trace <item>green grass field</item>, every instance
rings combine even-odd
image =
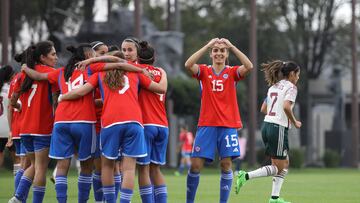
[[[360,203],[360,170],[346,169],[309,169],[295,170],[291,170],[284,183],[282,191],[282,197],[294,203]],[[233,189],[229,201],[231,203],[267,203],[271,190],[272,183],[271,178],[264,178],[260,179],[255,179],[245,185],[241,190],[239,195],[235,195]],[[214,203],[218,202],[219,196],[219,175],[217,170],[213,169],[207,169],[201,174],[200,182],[197,194],[196,202],[201,203]],[[172,170],[164,170],[166,177],[168,188],[168,203],[180,203],[185,202],[186,186],[186,176],[175,177]],[[13,177],[11,172],[3,169],[0,172],[0,203],[6,203],[13,193]],[[68,199],[69,203],[77,202],[77,180],[75,172],[71,172],[69,180]],[[51,203],[56,202],[54,185],[48,180],[45,199],[44,203]],[[132,202],[135,203],[141,202],[139,194],[136,187]],[[92,193],[89,202],[94,203]],[[28,203],[32,195],[30,191]]]

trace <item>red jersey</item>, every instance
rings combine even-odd
[[[138,100],[138,86],[147,87],[151,84],[151,80],[145,76],[141,74],[133,72],[126,72],[124,76],[125,81],[125,85],[117,90],[112,90],[105,84],[103,80],[107,72],[98,72],[90,77],[88,81],[94,88],[99,86],[103,101],[103,110],[101,120],[102,127],[105,128],[110,127],[114,125],[119,124],[134,122],[142,124],[142,115],[140,107]]]
[[[102,107],[97,107],[95,104],[96,119],[95,130],[96,128],[96,133],[98,136],[101,130],[101,119],[102,111]],[[96,88],[95,91],[95,99],[101,99],[101,96],[99,88]]]
[[[21,114],[20,114],[19,110],[14,108],[12,113],[11,128],[12,135],[12,139],[20,139],[19,131],[20,129],[20,118]],[[17,73],[13,78],[10,83],[10,86],[8,96],[9,102],[12,96],[14,91],[14,87],[16,83],[20,78],[21,77],[21,73]],[[9,113],[11,113],[10,111]]]
[[[180,139],[179,137],[180,142],[183,142],[182,147],[182,151],[185,152],[190,152],[192,151],[193,141],[194,141],[193,134],[190,132],[183,132],[181,133],[180,134]]]
[[[142,111],[143,121],[144,125],[155,125],[165,127],[169,126],[168,125],[168,123],[166,114],[165,101],[165,94],[158,94],[143,88],[140,89],[139,98],[139,103],[141,107]],[[142,68],[146,68],[148,71],[154,75],[154,79],[153,81],[158,83],[161,79],[162,75],[161,76],[161,71],[157,68],[150,65],[144,64],[141,65]]]
[[[56,92],[56,88],[53,89],[47,81],[33,81],[31,88],[26,92],[21,93],[20,100],[22,104],[21,110],[22,112],[20,128],[20,135],[47,136],[51,135],[54,119],[53,115],[52,98],[52,90]],[[54,71],[55,69],[48,66],[42,65],[35,65],[34,70],[41,73],[48,73]],[[14,88],[14,92],[20,92],[22,83],[26,77],[25,73],[22,73],[21,77],[15,84]]]
[[[211,66],[203,65],[199,65],[199,72],[193,76],[199,80],[201,91],[201,106],[199,119],[198,126],[214,126],[234,128],[242,128],[242,123],[240,117],[237,100],[236,93],[236,85],[239,80],[244,79],[238,74],[237,70],[240,66],[227,66],[217,75]]]
[[[60,102],[56,110],[55,117],[55,123],[96,123],[95,109],[94,96],[93,92],[92,92],[78,99],[74,100],[69,100]],[[52,84],[56,84],[59,86],[61,94],[65,94],[73,89],[78,88],[86,83],[88,79],[88,70],[82,71],[78,69],[75,69],[72,74],[68,81],[65,81],[64,74],[64,68],[60,68],[55,71],[48,74],[48,81]],[[96,63],[89,66],[86,68],[94,72],[102,70],[105,64],[103,63]]]

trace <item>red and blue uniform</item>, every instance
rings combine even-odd
[[[15,143],[16,155],[19,156],[25,156],[26,152],[25,148],[22,143],[21,145],[19,130],[20,132],[20,122],[21,112],[17,109],[14,108],[12,113],[11,128],[12,138],[14,145]],[[17,73],[13,78],[10,83],[10,86],[8,95],[8,99],[10,100],[14,92],[14,88],[16,83],[20,78],[21,77],[21,73]]]
[[[102,151],[102,155],[109,159],[118,159],[120,147],[123,156],[136,157],[143,157],[147,155],[145,143],[144,132],[142,126],[143,121],[141,109],[138,100],[138,91],[139,85],[146,88],[152,81],[142,74],[131,72],[126,72],[124,76],[124,86],[115,90],[111,90],[104,82],[104,78],[107,72],[98,72],[91,76],[88,81],[94,88],[99,87],[103,101],[103,109],[101,119],[102,129],[100,135],[100,147]]]
[[[165,102],[166,94],[159,94],[155,93],[141,87],[139,94],[139,103],[141,107],[142,111],[143,120],[144,126],[144,130],[146,142],[148,155],[145,157],[137,159],[137,163],[144,165],[151,163],[163,165],[166,163],[166,152],[168,140],[168,122],[166,114]],[[161,79],[162,75],[160,69],[156,67],[150,65],[144,64],[139,64],[140,68],[144,68],[148,71],[153,74],[154,78],[153,81],[159,83]]]
[[[212,161],[215,156],[215,149],[217,149],[221,158],[230,157],[234,158],[239,156],[239,145],[237,139],[237,129],[242,128],[242,124],[238,107],[236,92],[236,88],[237,82],[243,78],[239,75],[238,70],[239,66],[225,66],[220,73],[216,73],[212,66],[204,65],[199,65],[199,72],[193,76],[199,81],[201,90],[201,106],[197,133],[194,144],[192,153],[192,157],[199,157],[204,158],[208,161]]]
[[[34,81],[31,87],[27,92],[22,92],[20,96],[21,106],[21,111],[20,128],[19,133],[21,137],[21,140],[24,145],[26,149],[26,152],[30,153],[35,151],[39,151],[50,146],[50,142],[54,119],[53,109],[52,104],[52,92],[56,92],[57,90],[55,86],[51,86],[47,81]],[[55,70],[54,68],[44,65],[37,64],[39,65],[35,65],[34,70],[41,73],[49,73]],[[26,76],[25,73],[21,73],[20,78],[16,82],[14,86],[14,92],[20,93],[21,86]]]
[[[95,152],[96,146],[96,138],[95,127],[96,117],[95,112],[94,93],[92,92],[78,99],[74,100],[63,101],[58,104],[55,115],[55,121],[49,156],[55,159],[66,159],[72,157],[75,152],[75,148],[78,148],[78,159],[82,161],[92,157]],[[65,68],[61,68],[47,75],[48,81],[52,84],[57,84],[62,95],[72,90],[80,87],[86,83],[88,79],[88,72],[90,71],[94,72],[103,70],[105,63],[96,63],[89,65],[85,71],[84,71],[75,68],[70,78],[66,82],[64,75]]]

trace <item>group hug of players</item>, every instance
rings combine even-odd
[[[80,172],[78,178],[78,202],[87,202],[93,185],[95,202],[115,203],[120,195],[120,203],[130,202],[133,194],[136,165],[138,169],[139,192],[143,203],[153,202],[160,203],[167,202],[167,189],[164,177],[160,170],[160,166],[165,164],[168,135],[168,125],[165,106],[165,96],[167,88],[167,77],[165,71],[161,68],[153,66],[155,59],[155,51],[148,42],[127,37],[121,44],[120,49],[115,46],[109,47],[100,41],[66,47],[72,54],[66,65],[55,69],[58,57],[52,41],[40,41],[14,57],[21,65],[21,72],[12,77],[9,94],[11,118],[11,137],[16,147],[16,152],[21,158],[21,169],[15,173],[15,193],[8,203],[26,202],[29,191],[32,185],[33,196],[32,203],[43,202],[45,192],[46,172],[50,158],[57,160],[55,175],[55,184],[56,198],[59,203],[67,202],[67,177],[72,156],[76,155],[80,163]],[[191,165],[187,177],[186,203],[194,202],[201,171],[205,161],[213,161],[217,150],[220,156],[221,173],[220,184],[220,202],[228,202],[233,180],[232,160],[240,155],[239,145],[237,139],[237,130],[242,127],[236,96],[236,84],[246,76],[253,68],[251,61],[227,39],[215,38],[189,57],[184,66],[199,81],[201,90],[201,106],[197,132],[191,156]],[[300,127],[301,123],[295,119],[292,110],[297,95],[296,84],[299,78],[300,67],[293,62],[273,61],[262,65],[270,89],[261,109],[266,115],[262,131],[267,154],[272,157],[272,164],[248,173],[242,171],[238,174],[236,182],[236,192],[251,178],[267,176],[274,176],[273,189],[269,203],[282,203],[287,202],[278,196],[288,167],[288,150],[287,131],[290,126],[289,121],[296,127]],[[239,59],[242,65],[230,67],[227,62],[230,51]],[[213,65],[196,64],[205,53],[209,53]]]

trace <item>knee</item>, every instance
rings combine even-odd
[[[221,170],[223,171],[227,171],[231,170],[232,164],[231,160],[222,160],[220,164]]]

